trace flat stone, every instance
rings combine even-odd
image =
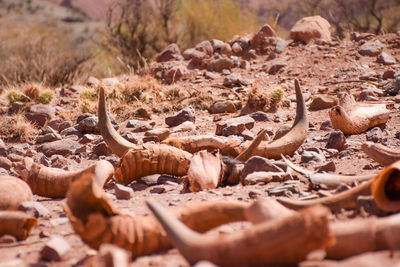
[[[165,123],[170,127],[178,126],[180,124],[186,121],[190,121],[195,122],[195,112],[193,108],[189,106],[187,107],[186,107],[180,111],[171,116],[165,118]]]
[[[95,256],[90,258],[85,262],[84,266],[97,266],[118,267],[128,267],[130,262],[130,254],[125,250],[114,245],[105,243],[100,246],[99,252]]]
[[[41,217],[45,217],[49,215],[50,213],[50,211],[39,202],[37,201],[27,201],[23,202],[19,205],[18,210],[22,211],[28,214],[37,218]]]
[[[262,192],[259,190],[255,189],[251,189],[249,192],[249,197],[253,199],[254,199],[262,195]]]
[[[386,65],[390,65],[395,64],[397,63],[395,58],[391,55],[390,54],[385,52],[381,52],[378,56],[377,58],[377,62]]]
[[[287,125],[282,125],[284,126],[279,127],[275,134],[273,138],[273,140],[276,140],[282,137],[288,133],[291,129],[291,126]]]
[[[207,66],[207,69],[210,71],[223,72],[221,71],[227,69],[229,70],[234,67],[234,61],[228,58],[218,58],[220,59],[215,59],[210,61]]]
[[[133,134],[134,133],[128,132],[127,131],[122,133],[121,132],[121,136],[130,142],[134,144],[137,144],[138,143],[138,139],[137,135]]]
[[[79,143],[70,139],[62,139],[64,140],[60,140],[43,144],[38,147],[38,150],[48,157],[58,154],[59,155],[66,156],[74,154],[76,150],[80,148],[81,146]]]
[[[60,140],[62,139],[61,135],[57,133],[49,133],[47,134],[38,136],[36,140],[36,144],[44,143],[47,142],[51,142],[55,141]]]
[[[315,96],[310,104],[309,109],[313,111],[331,108],[332,107],[336,105],[337,105],[338,101],[337,97],[326,95]]]
[[[33,124],[38,125],[36,126],[42,127],[49,121],[54,118],[55,114],[55,109],[53,106],[41,104],[37,104],[30,107],[30,112],[26,113],[25,116],[29,122],[30,121]]]
[[[0,156],[0,168],[2,168],[6,170],[10,170],[12,166],[12,161],[10,160],[6,157]]]
[[[270,120],[267,113],[266,113],[262,111],[258,111],[254,112],[248,115],[249,116],[255,120],[256,121],[263,122],[270,121]]]
[[[336,170],[336,166],[334,162],[332,161],[330,161],[328,162],[320,167],[319,166],[318,172],[335,172]]]
[[[233,113],[237,111],[237,109],[233,101],[229,100],[217,100],[212,103],[209,108],[209,112],[212,114],[223,113]]]
[[[132,198],[134,193],[132,188],[119,184],[115,184],[114,191],[115,189],[115,195],[117,199],[123,199],[128,200]]]
[[[277,73],[281,70],[287,66],[287,63],[281,62],[277,63],[276,63],[271,66],[268,71],[269,74],[273,75]]]
[[[189,74],[190,73],[186,66],[182,65],[178,65],[174,66],[170,69],[166,71],[163,77],[165,81],[167,84],[171,84],[180,80],[187,77]]]
[[[323,122],[322,121],[320,128],[320,130],[324,130],[324,131],[328,130],[332,130],[333,128],[332,124],[330,120],[328,120]]]
[[[90,143],[96,140],[97,138],[98,140],[98,136],[91,134],[85,134],[79,141],[80,144],[85,144]]]
[[[374,127],[366,133],[366,140],[369,141],[376,143],[381,143],[384,138],[382,130],[378,127]]]
[[[181,56],[180,50],[177,44],[173,43],[164,48],[164,50],[159,53],[156,57],[156,61],[159,62],[165,62],[173,60],[181,60],[182,58],[182,54]]]
[[[254,122],[255,123],[254,119],[248,116],[240,116],[242,117],[233,118],[223,121],[217,123],[216,133],[214,134],[219,135],[227,136],[232,135],[238,135],[242,133],[246,128],[251,130],[254,126]]]
[[[182,132],[187,132],[194,131],[196,130],[196,126],[193,122],[189,121],[186,121],[181,124],[173,128],[173,133]]]
[[[92,151],[95,154],[99,156],[108,156],[112,154],[111,150],[108,148],[107,144],[103,141],[102,141],[97,144],[93,146]]]
[[[163,187],[152,187],[154,188],[150,189],[150,193],[156,194],[160,194],[165,192],[165,188]]]
[[[360,55],[367,56],[375,56],[379,55],[382,51],[384,47],[384,45],[378,40],[374,40],[376,41],[368,41],[366,42],[358,48],[358,52]]]
[[[52,235],[54,236],[51,236],[49,241],[46,242],[46,244],[40,253],[42,258],[46,260],[53,261],[60,261],[62,258],[71,248],[68,242],[62,237],[57,235]]]
[[[139,120],[129,120],[126,125],[127,128],[133,128],[131,131],[135,133],[140,132],[144,132],[153,129],[155,122],[154,121],[150,122],[143,121]]]
[[[92,133],[99,134],[100,132],[100,130],[98,126],[98,117],[96,116],[91,116],[81,120],[76,127],[77,129],[83,133]]]
[[[170,133],[170,130],[167,128],[157,128],[155,129],[150,130],[146,132],[145,132],[144,136],[156,136],[158,137],[160,141],[162,141],[169,137]]]
[[[325,162],[325,157],[322,152],[320,153],[314,151],[307,150],[303,152],[301,156],[301,162],[303,163],[307,163],[312,161],[321,162]]]
[[[331,132],[329,136],[328,141],[326,145],[326,148],[331,148],[336,149],[339,151],[345,150],[347,147],[346,141],[346,137],[344,136],[343,132],[339,130],[334,130],[336,131]]]
[[[247,160],[242,171],[240,179],[242,181],[250,174],[254,172],[261,172],[259,171],[268,172],[284,172],[281,167],[275,164],[273,160],[267,159],[263,157],[258,156],[254,156]]]

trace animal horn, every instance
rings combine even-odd
[[[102,187],[112,176],[114,172],[114,167],[108,161],[102,160],[86,168],[73,171],[66,171],[54,168],[50,168],[33,162],[32,158],[24,158],[23,162],[17,167],[19,175],[23,178],[30,187],[33,193],[42,196],[53,198],[58,198],[65,197],[71,183],[86,173],[90,173],[95,174],[98,184]]]
[[[125,152],[131,148],[135,148],[136,145],[128,141],[121,136],[114,128],[111,123],[107,113],[105,95],[104,88],[100,85],[99,91],[98,114],[98,124],[102,136],[107,145],[113,153],[120,157],[122,157],[125,153]]]
[[[400,152],[382,145],[370,142],[366,141],[368,142],[363,143],[361,147],[362,150],[371,158],[377,162],[384,166],[387,166],[399,160],[400,160]]]
[[[264,139],[267,132],[267,130],[265,129],[261,131],[248,147],[235,158],[236,160],[244,162],[248,160],[253,154],[254,152],[260,144]]]
[[[37,226],[37,218],[32,217],[25,213],[20,211],[0,211],[0,236],[5,235],[11,235],[17,238],[17,240],[25,240],[28,236],[33,227]]]
[[[32,200],[33,198],[32,192],[28,184],[22,180],[16,177],[0,175],[0,210],[17,210],[19,205],[23,202]]]
[[[353,188],[335,195],[321,198],[317,199],[305,200],[294,200],[283,198],[278,198],[277,201],[288,208],[292,209],[297,210],[315,205],[323,205],[327,207],[332,211],[337,211],[343,208],[348,209],[352,209],[356,208],[357,197],[361,195],[370,195],[372,180],[370,180]]]
[[[171,241],[179,250],[189,263],[193,264],[201,260],[208,260],[220,266],[264,266],[270,264],[295,264],[302,260],[311,251],[329,246],[335,241],[329,229],[329,212],[326,208],[319,206],[313,207],[284,218],[259,224],[241,232],[215,237],[198,234],[187,227],[177,219],[169,214],[163,207],[153,200],[148,200],[147,204],[167,233]],[[314,230],[319,228],[319,232]]]
[[[390,212],[395,212],[400,211],[400,161],[398,161],[383,169],[376,177],[372,182],[371,191],[373,197],[378,207],[385,211]]]

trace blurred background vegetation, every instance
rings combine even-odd
[[[207,39],[229,40],[235,35],[254,34],[263,24],[268,23],[276,30],[279,36],[287,38],[290,29],[299,18],[312,15],[321,15],[331,23],[334,36],[339,39],[347,38],[352,31],[379,33],[395,32],[400,30],[400,0],[305,0],[301,1],[257,0],[105,0],[96,2],[92,0],[0,0],[0,86],[4,88],[30,82],[37,82],[43,85],[52,87],[85,81],[90,75],[100,78],[138,70],[144,66],[169,43],[177,43],[181,51]],[[105,12],[94,12],[95,16],[91,15],[97,7]]]

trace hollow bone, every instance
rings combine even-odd
[[[296,165],[284,156],[282,156],[282,160],[283,159],[287,165],[295,171],[300,173],[306,176],[314,184],[323,184],[329,187],[336,187],[342,183],[347,184],[352,184],[355,182],[361,182],[370,180],[374,178],[377,174],[359,175],[354,176],[346,175],[333,174],[321,173],[316,173],[307,169],[301,167]]]
[[[162,227],[153,216],[147,216],[133,217],[122,214],[111,205],[104,192],[98,184],[94,182],[95,178],[92,174],[85,174],[71,185],[64,208],[69,218],[74,229],[90,247],[98,249],[102,243],[111,243],[132,252],[132,257],[136,257],[161,251],[171,248],[172,245]],[[236,221],[241,221],[246,220],[244,210],[250,205],[246,203],[237,201],[209,201],[207,202],[191,203],[184,207],[172,211],[174,215],[184,222],[189,227],[197,231],[204,232],[223,224]]]
[[[327,207],[332,211],[337,211],[343,208],[346,209],[351,209],[356,208],[356,204],[358,196],[363,195],[370,195],[371,191],[371,185],[373,180],[369,180],[353,188],[343,192],[330,196],[317,199],[305,200],[293,200],[285,198],[278,198],[277,201],[286,207],[292,209],[297,210],[315,205],[323,205]]]
[[[308,124],[308,117],[306,107],[299,83],[295,79],[296,98],[297,104],[296,113],[296,117],[292,127],[289,132],[280,138],[271,142],[263,141],[251,155],[256,155],[268,158],[280,159],[281,155],[292,155],[301,145],[307,137]],[[205,149],[209,150],[220,149],[221,154],[235,157],[247,149],[251,143],[249,142],[240,143],[239,141],[228,138],[209,136],[196,136],[194,137],[172,137],[163,141],[163,143],[175,146],[189,152],[193,153]]]
[[[340,130],[345,134],[357,134],[365,132],[366,130],[375,126],[385,124],[388,120],[390,111],[386,109],[386,104],[366,104],[358,103],[355,101],[353,96],[347,93],[339,93],[339,105],[332,108],[329,112],[329,114],[333,127]]]
[[[285,218],[259,224],[243,231],[227,235],[222,235],[215,237],[198,234],[188,228],[181,222],[170,214],[155,201],[148,200],[147,204],[164,228],[171,240],[190,264],[203,260],[208,260],[220,266],[264,266],[270,264],[295,264],[305,258],[308,253],[316,249],[325,248],[331,245],[335,241],[329,229],[329,222],[328,218],[329,212],[326,208],[319,206],[310,208]]]
[[[86,168],[73,171],[66,171],[58,169],[46,167],[33,162],[32,158],[24,158],[23,162],[17,168],[20,176],[28,183],[31,188],[33,193],[41,196],[53,198],[58,198],[65,197],[71,183],[86,173],[93,173],[98,180],[98,183],[102,186],[112,177],[114,170],[112,164],[104,160],[99,161],[92,165]]]
[[[35,218],[28,215],[23,212],[19,211],[0,211],[0,236],[5,235],[11,235],[17,238],[17,240],[23,240],[27,238],[32,228],[37,225],[37,221]]]
[[[371,158],[377,162],[384,166],[387,166],[399,160],[400,160],[400,153],[398,150],[389,148],[380,144],[375,143],[366,141],[368,142],[363,143],[361,147],[362,150]]]
[[[20,204],[25,201],[30,201],[33,197],[32,192],[28,184],[22,180],[18,178],[10,176],[0,176],[0,210],[17,210],[19,205]]]

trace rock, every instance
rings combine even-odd
[[[209,112],[212,114],[223,113],[233,113],[237,111],[237,109],[233,101],[229,100],[216,100],[211,104],[209,108]]]
[[[374,127],[366,133],[366,140],[369,141],[376,143],[381,143],[384,138],[382,130],[378,127]]]
[[[73,140],[69,139],[62,139],[64,140],[60,140],[43,144],[38,147],[38,151],[43,152],[43,154],[49,157],[53,155],[59,155],[66,156],[76,153],[74,152],[82,146],[77,142]]]
[[[296,22],[290,31],[290,36],[292,40],[297,41],[302,41],[308,44],[312,39],[320,43],[325,43],[327,44],[331,42],[331,27],[328,21],[320,16],[313,16],[309,17],[305,17]]]
[[[332,161],[330,161],[328,162],[320,167],[319,166],[318,172],[335,172],[336,170],[336,166],[334,162]]]
[[[331,148],[336,149],[339,151],[345,150],[347,147],[346,141],[346,137],[344,136],[343,132],[339,130],[334,130],[336,131],[331,132],[328,139],[326,146],[326,148]]]
[[[63,130],[62,130],[60,134],[63,136],[67,136],[74,135],[78,136],[79,139],[82,135],[82,133],[74,127],[69,127],[67,128]]]
[[[282,170],[281,166],[276,165],[273,160],[267,159],[263,157],[258,156],[254,156],[247,160],[242,171],[240,179],[242,181],[250,174],[254,172],[282,172],[286,170],[286,169]]]
[[[180,80],[188,76],[189,75],[189,71],[186,67],[186,66],[181,65],[177,65],[166,71],[166,72],[163,78],[167,82],[165,83],[171,84]]]
[[[264,44],[264,41],[266,37],[275,37],[276,35],[275,31],[271,28],[269,24],[264,24],[261,29],[251,38],[250,43],[251,47],[256,48]]]
[[[282,69],[287,66],[287,63],[281,62],[277,63],[276,63],[271,66],[268,71],[269,74],[273,75],[277,73]]]
[[[93,87],[95,87],[99,85],[100,84],[100,80],[93,76],[91,76],[87,79],[86,84],[87,85]]]
[[[196,127],[194,123],[190,121],[186,121],[181,124],[175,127],[174,126],[173,133],[182,132],[186,132],[195,131],[196,129]]]
[[[98,127],[98,117],[96,116],[90,116],[79,121],[78,126],[77,124],[76,128],[83,133],[93,133],[98,134],[100,133],[100,129]]]
[[[96,140],[97,138],[98,140],[98,137],[94,135],[90,134],[85,134],[79,141],[80,144],[85,144],[90,143]]]
[[[128,200],[132,198],[134,193],[132,188],[119,184],[115,184],[114,191],[115,189],[115,195],[117,199],[121,199]]]
[[[379,55],[382,51],[384,47],[384,45],[378,40],[374,40],[376,41],[370,41],[366,42],[358,48],[358,52],[360,55],[367,56],[375,56]]]
[[[206,40],[205,40],[195,46],[195,49],[206,54],[208,56],[212,56],[214,52],[214,49],[210,41]]]
[[[337,105],[338,101],[337,97],[335,97],[327,95],[321,95],[313,98],[312,102],[310,104],[309,109],[313,111],[331,108],[332,107],[336,105]]]
[[[208,57],[206,53],[199,51],[194,49],[194,50],[191,51],[190,57],[191,61],[190,62],[190,66],[195,67],[199,67],[203,68],[205,64],[205,61]]]
[[[124,132],[120,135],[124,138],[130,142],[136,144],[138,143],[138,137],[134,134],[130,132]]]
[[[3,156],[0,156],[0,168],[2,168],[6,170],[10,170],[12,166],[12,161],[7,158]]]
[[[363,209],[366,212],[372,215],[379,216],[383,216],[387,215],[387,212],[384,211],[379,208],[374,200],[372,196],[362,195],[361,195],[357,197],[356,206],[357,204],[357,210],[359,211]]]
[[[382,52],[378,55],[377,60],[377,62],[386,65],[396,64],[397,63],[395,58],[391,55],[387,53],[383,52]]]
[[[156,61],[159,62],[166,62],[172,60],[182,60],[182,55],[181,55],[179,47],[178,48],[177,44],[173,43],[164,48],[164,50],[159,53],[156,57]]]
[[[240,77],[238,75],[234,74],[229,74],[231,75],[226,76],[224,80],[223,85],[228,87],[231,86],[236,86],[240,85]]]
[[[207,71],[204,72],[204,77],[210,80],[214,80],[219,78],[220,75],[219,74]]]
[[[25,116],[27,120],[36,125],[39,127],[43,127],[46,123],[47,122],[54,118],[55,114],[55,108],[49,105],[39,104],[35,104],[37,105],[32,105],[30,108],[30,112],[25,113]]]
[[[232,45],[232,51],[235,53],[240,53],[244,50],[243,49],[240,45],[241,44],[235,43]]]
[[[358,42],[362,40],[368,40],[376,36],[375,34],[371,33],[364,33],[352,32],[350,36],[351,40],[357,41]]]
[[[72,165],[71,164],[71,162],[66,158],[60,155],[54,155],[50,157],[51,165],[51,167],[58,168],[63,168],[67,170],[68,170],[68,166]]]
[[[249,192],[249,197],[253,199],[254,199],[262,195],[262,192],[259,190],[255,189],[251,189]]]
[[[52,235],[54,236],[51,236],[49,241],[46,242],[46,244],[40,253],[42,258],[46,260],[53,261],[60,261],[62,258],[70,249],[71,248],[68,242],[62,237],[57,235]]]
[[[127,128],[134,128],[130,131],[136,133],[140,132],[144,132],[153,129],[155,122],[154,121],[150,122],[147,122],[139,120],[129,120],[126,125]]]
[[[288,45],[289,45],[290,41],[287,41],[279,37],[276,37],[277,42],[276,45],[275,49],[275,53],[279,53],[278,54],[283,52]]]
[[[322,123],[320,127],[320,130],[324,130],[324,131],[333,129],[333,128],[332,124],[330,120],[327,120],[323,122]]]
[[[218,267],[218,266],[211,262],[204,260],[200,260],[202,261],[198,261],[195,265],[194,263],[193,267]]]
[[[385,71],[382,76],[383,79],[385,80],[394,78],[395,71],[390,69],[389,70],[385,70]]]
[[[97,144],[93,146],[92,151],[95,154],[99,156],[108,156],[112,154],[111,150],[108,148],[107,144],[103,141],[102,141]]]
[[[49,215],[50,213],[50,211],[39,202],[37,201],[26,201],[24,202],[23,202],[19,205],[18,210],[22,211],[30,215],[31,216],[38,218],[41,217],[45,217]]]
[[[54,133],[47,133],[49,134],[42,135],[37,137],[36,141],[36,145],[37,144],[48,142],[52,142],[57,140],[61,140],[62,138],[60,134]]]
[[[161,194],[165,192],[165,188],[163,187],[152,187],[154,188],[150,189],[150,193],[157,194]]]
[[[160,141],[158,137],[156,136],[146,136],[142,138],[143,143],[153,142],[154,143],[159,143]]]
[[[218,58],[220,59],[215,59],[210,61],[207,66],[207,69],[210,71],[222,72],[222,70],[227,69],[229,70],[234,67],[234,61],[228,58]]]
[[[98,254],[90,258],[85,262],[84,266],[109,267],[128,267],[130,260],[130,255],[127,251],[112,244],[104,243],[100,247]]]
[[[0,138],[0,156],[5,156],[3,157],[7,156],[7,149],[6,145],[5,145],[3,140]]]
[[[195,122],[195,112],[192,107],[188,106],[189,107],[186,107],[180,111],[171,116],[165,118],[165,122],[169,127],[173,127],[178,125],[186,121],[190,121]]]
[[[146,132],[145,132],[144,136],[157,136],[160,141],[162,141],[169,137],[170,133],[170,130],[167,128],[155,128],[157,129],[150,130]]]
[[[273,138],[273,140],[276,140],[282,137],[290,131],[291,127],[292,126],[286,125],[284,125],[280,127],[279,128],[276,132]]]
[[[396,96],[400,90],[400,77],[397,77],[395,81],[391,81],[384,85],[383,88],[385,92],[385,94],[387,94],[391,96]]]
[[[219,135],[227,136],[232,135],[240,135],[246,128],[250,129],[254,127],[255,120],[248,116],[240,116],[242,117],[233,118],[220,122],[217,123],[216,133],[214,134]]]
[[[196,52],[203,54],[204,54],[205,57],[205,54],[193,48],[189,48],[185,50],[182,55],[185,60],[190,60],[192,58],[192,54]]]
[[[262,121],[260,122],[270,121],[269,117],[268,119],[268,114],[262,111],[258,111],[254,112],[249,115],[247,116],[249,116],[255,120],[256,121]]]
[[[242,60],[240,63],[240,67],[241,69],[250,70],[251,66],[250,62],[246,60]]]
[[[311,161],[321,162],[325,162],[325,157],[322,152],[323,151],[316,152],[318,151],[312,150],[307,150],[303,152],[301,156],[301,162],[303,163],[307,163]]]

